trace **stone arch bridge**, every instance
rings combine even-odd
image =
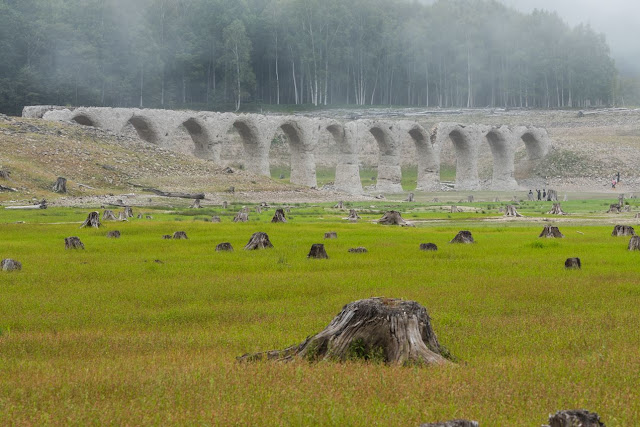
[[[56,121],[69,121],[118,133],[135,133],[143,140],[167,149],[184,152],[222,165],[221,158],[230,137],[234,133],[240,137],[242,148],[238,154],[242,156],[245,170],[270,177],[270,148],[275,136],[280,135],[288,142],[290,153],[291,183],[316,188],[316,154],[321,137],[328,138],[338,147],[335,184],[337,190],[355,194],[363,192],[360,176],[360,148],[366,138],[373,138],[378,149],[378,173],[376,190],[382,192],[401,192],[401,145],[408,141],[414,144],[418,167],[417,190],[430,191],[440,190],[440,158],[444,144],[452,144],[457,163],[455,186],[456,190],[479,190],[478,161],[480,147],[487,143],[493,159],[493,174],[489,188],[493,190],[516,190],[519,186],[514,176],[516,148],[524,143],[528,160],[534,162],[543,159],[551,150],[551,141],[545,129],[522,126],[515,127],[440,123],[429,131],[416,122],[405,120],[362,120],[346,121],[288,116],[140,109],[85,107],[71,109],[53,106],[34,106],[24,108],[23,116]]]

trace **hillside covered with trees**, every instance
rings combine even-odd
[[[23,105],[36,104],[80,105],[233,110],[268,105],[301,104],[324,105],[392,105],[442,107],[526,107],[549,108],[616,104],[633,95],[617,72],[604,37],[583,24],[571,29],[558,15],[539,10],[527,15],[490,0],[441,0],[432,5],[404,0],[0,0],[0,111],[18,115]]]

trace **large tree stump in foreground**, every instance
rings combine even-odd
[[[325,249],[324,244],[313,244],[307,257],[307,258],[320,259],[327,259],[329,258],[327,254]]]
[[[559,215],[566,215],[566,214],[562,209],[560,203],[554,203],[552,208],[548,213],[548,214]]]
[[[348,249],[348,252],[351,253],[368,253],[368,250],[364,247],[355,247],[357,248],[352,248]]]
[[[218,252],[233,252],[233,248],[231,244],[232,243],[224,242],[226,243],[221,243],[217,245],[215,249],[217,253]]]
[[[276,209],[275,213],[271,221],[273,223],[286,223],[287,221],[285,215],[284,209],[280,208]]]
[[[99,228],[101,225],[99,212],[95,211],[90,213],[89,214],[87,218],[81,226],[81,228],[88,227]]]
[[[355,209],[350,209],[349,216],[343,219],[355,222],[362,218],[360,217]]]
[[[633,236],[630,241],[628,246],[628,250],[632,251],[635,250],[640,250],[640,236]]]
[[[601,421],[599,416],[597,413],[593,413],[586,410],[563,410],[565,411],[560,411],[553,415],[549,415],[549,425],[545,427],[605,427],[605,424]]]
[[[233,220],[234,223],[241,222],[248,222],[249,219],[248,214],[248,213],[241,211],[235,215],[235,216]]]
[[[13,271],[17,271],[22,269],[22,265],[21,262],[11,259],[3,259],[0,263],[0,270],[7,272]]]
[[[382,218],[377,221],[379,224],[386,225],[397,225],[404,226],[412,227],[414,225],[404,220],[399,212],[395,211],[387,211]]]
[[[56,193],[65,193],[68,191],[67,190],[66,186],[67,182],[66,178],[62,177],[58,177],[56,182],[53,187],[53,191]]]
[[[116,221],[117,219],[115,216],[114,212],[111,210],[104,210],[102,218],[103,221]]]
[[[106,236],[108,238],[116,238],[116,239],[121,237],[121,233],[117,230],[112,230],[114,231],[109,231]]]
[[[84,245],[78,237],[74,236],[66,238],[65,239],[65,249],[85,249]]]
[[[467,230],[462,230],[448,243],[453,243],[470,244],[475,243],[471,232]]]
[[[273,248],[273,246],[269,239],[268,235],[263,232],[258,232],[253,234],[244,249],[247,250],[256,250],[269,248]]]
[[[371,298],[348,303],[323,331],[308,338],[300,344],[282,350],[253,354],[245,354],[237,359],[241,361],[275,360],[288,361],[297,358],[313,361],[329,360],[342,361],[358,359],[397,365],[430,364],[441,364],[447,362],[434,332],[426,309],[417,302],[385,298]]]
[[[506,217],[521,217],[523,216],[519,213],[514,205],[507,205],[506,208],[504,215]]]
[[[539,237],[550,238],[563,238],[564,236],[560,231],[558,227],[556,226],[546,225],[543,229],[543,230],[539,236]]]
[[[424,243],[420,244],[420,250],[423,251],[437,251],[438,249],[437,245],[433,243]]]
[[[188,239],[186,232],[182,231],[175,231],[172,237],[174,239]]]
[[[446,421],[447,422],[427,423],[421,424],[420,427],[479,427],[479,423],[476,421],[457,419],[456,420]]]
[[[568,258],[565,262],[565,268],[568,269],[581,269],[581,262],[580,258],[574,257],[576,258]]]
[[[634,229],[632,226],[622,225],[616,225],[613,231],[612,232],[612,236],[616,237],[623,236],[635,236],[636,234]]]

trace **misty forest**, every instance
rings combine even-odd
[[[494,1],[470,0],[442,0],[430,5],[402,0],[0,0],[0,111],[18,115],[23,105],[41,104],[225,110],[255,109],[265,105],[377,105],[451,107],[509,107],[554,108],[622,104],[627,93],[612,58],[605,37],[584,24],[571,28],[556,14],[539,10],[525,15]]]

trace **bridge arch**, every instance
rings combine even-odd
[[[477,162],[478,144],[478,135],[474,135],[473,129],[461,125],[457,125],[447,131],[448,137],[453,144],[456,157],[456,182],[455,186],[457,190],[475,190],[479,189],[479,183]]]
[[[336,167],[335,180],[335,186],[336,190],[353,194],[361,194],[363,190],[360,175],[359,165],[357,153],[357,125],[354,123],[344,125],[338,122],[328,123],[326,129],[334,140],[340,151],[338,162]]]
[[[268,156],[268,145],[263,142],[264,136],[252,119],[246,116],[238,116],[232,125],[236,130],[241,138],[245,154],[246,166],[246,170],[259,175],[270,176]]]
[[[296,120],[286,120],[279,124],[279,128],[284,134],[289,144],[291,156],[291,168],[290,183],[313,187],[317,187],[317,182],[315,158],[313,152],[313,141],[311,141],[313,130],[308,128],[313,124],[306,126]]]
[[[99,123],[95,118],[90,116],[90,115],[84,113],[80,113],[73,116],[71,120],[71,121],[83,126],[96,127],[101,127]]]
[[[416,189],[420,191],[431,191],[438,190],[440,186],[440,159],[438,147],[431,138],[431,134],[425,130],[422,126],[416,123],[409,128],[408,133],[416,148],[416,152],[418,168],[417,185]]]
[[[194,144],[193,151],[194,156],[204,159],[215,160],[219,160],[219,154],[217,157],[213,148],[213,144],[208,130],[203,120],[195,117],[191,117],[180,124],[187,132]]]
[[[127,125],[132,125],[139,137],[143,140],[150,143],[158,145],[160,144],[160,135],[156,127],[151,120],[143,116],[138,116],[134,115],[127,121]]]
[[[394,193],[402,192],[401,180],[402,176],[399,148],[394,135],[394,126],[386,123],[376,123],[369,126],[369,131],[373,136],[379,149],[378,174],[376,188],[379,191]]]

